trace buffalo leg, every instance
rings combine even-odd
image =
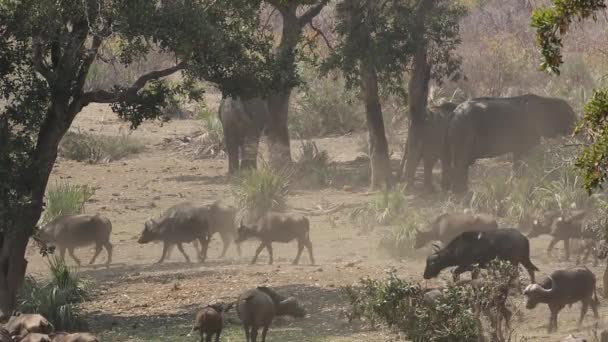
[[[230,235],[225,233],[220,235],[223,243],[223,247],[222,251],[220,255],[220,258],[224,258],[225,255],[231,243],[231,239],[232,240]]]
[[[255,324],[251,329],[251,342],[255,342],[257,341],[258,329],[258,328]]]
[[[250,327],[247,325],[242,326],[244,327],[246,339],[246,342],[250,342]]]
[[[266,248],[269,254],[269,265],[272,265],[273,263],[273,252],[271,243],[270,242],[266,244]]]
[[[208,237],[199,237],[198,240],[200,244],[200,250],[198,256],[198,260],[201,262],[205,262],[207,255],[208,251],[208,247],[210,240]]]
[[[110,265],[112,261],[113,247],[113,246],[109,241],[105,243],[104,242],[104,247],[106,250],[108,255],[107,258],[106,265]]]
[[[221,331],[218,331],[216,334],[215,338],[215,342],[219,342],[220,340]]]
[[[578,327],[580,328],[581,325],[586,314],[588,310],[590,298],[587,298],[582,301],[581,311],[580,316],[578,322]]]
[[[189,257],[185,252],[183,248],[183,247],[182,243],[177,243],[177,247],[178,249],[182,254],[186,260],[187,263],[190,263],[191,261]]]
[[[462,266],[463,265],[459,266],[453,271],[453,281],[456,282],[460,279],[459,278],[460,274],[465,272],[467,271],[471,271],[471,267],[470,265]]]
[[[101,252],[103,248],[102,244],[98,242],[95,246],[95,252],[93,256],[89,262],[89,265],[93,264],[98,256]]]
[[[299,262],[300,257],[304,248],[304,245],[302,241],[300,240],[297,241],[298,247],[298,249],[296,257],[292,263],[293,265],[297,265]]]
[[[264,342],[266,341],[266,337],[269,327],[270,326],[264,326],[262,332],[262,341],[260,342]]]
[[[253,258],[251,262],[252,265],[256,263],[258,257],[262,250],[266,247],[266,243],[264,242],[262,242],[258,248],[256,250]]]
[[[557,238],[553,237],[549,244],[547,248],[547,254],[550,258],[551,256],[551,252],[552,250],[559,240]]]
[[[563,240],[565,256],[565,260],[568,261],[569,261],[570,255],[570,240],[567,238]]]
[[[72,247],[73,248],[68,248],[68,252],[72,259],[74,259],[79,266],[81,265],[81,261],[74,255],[74,248]]]
[[[163,263],[163,262],[166,257],[171,246],[166,242],[163,242],[163,247],[162,254],[160,260],[156,263],[158,264]]]
[[[313,254],[313,248],[312,243],[309,239],[305,244],[306,244],[306,249],[308,250],[309,256],[310,261],[311,265],[315,265],[315,260]]]

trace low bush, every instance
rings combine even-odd
[[[396,259],[402,259],[408,256],[411,256],[414,251],[414,243],[417,229],[425,224],[425,220],[422,213],[418,212],[410,212],[407,216],[402,218],[400,224],[384,233],[379,243],[379,248],[388,253],[389,256]]]
[[[201,121],[205,132],[198,139],[199,146],[195,154],[197,158],[203,158],[216,157],[224,150],[223,127],[221,122],[217,114],[212,112],[203,102],[198,107],[195,113],[196,117]]]
[[[64,260],[58,257],[51,257],[49,260],[49,268],[51,276],[50,280],[46,282],[40,282],[30,277],[26,278],[22,289],[19,298],[18,306],[20,311],[24,312],[40,314],[49,320],[54,326],[56,330],[63,331],[86,330],[86,323],[83,319],[79,304],[88,299],[89,295],[89,283],[83,279],[72,269],[67,266]]]
[[[316,145],[313,141],[302,141],[302,153],[296,163],[294,172],[297,176],[298,182],[297,180],[298,185],[309,187],[323,187],[329,185],[334,171],[327,150],[319,151]]]
[[[404,192],[404,188],[397,187],[387,191],[382,191],[374,201],[358,206],[351,211],[349,216],[352,222],[362,227],[372,228],[377,225],[386,225],[391,224],[399,220],[405,211],[404,209],[407,203],[407,199]]]
[[[145,145],[141,142],[129,135],[109,136],[84,133],[68,132],[64,137],[59,147],[59,155],[67,159],[83,162],[95,163],[116,161],[141,152],[145,151]]]
[[[48,222],[61,215],[70,215],[83,213],[85,204],[94,194],[94,190],[86,185],[75,185],[64,182],[60,182],[47,189],[45,210],[43,218],[44,223]]]
[[[239,177],[238,183],[235,188],[235,197],[240,207],[246,209],[250,215],[252,215],[255,220],[270,211],[280,211],[285,209],[287,200],[289,193],[290,176],[288,172],[275,170],[266,165],[263,165],[254,170],[247,170],[241,173]]]

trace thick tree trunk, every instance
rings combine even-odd
[[[416,169],[422,156],[424,145],[424,128],[427,113],[430,72],[431,68],[427,61],[426,47],[420,46],[413,57],[411,76],[408,85],[410,121],[406,146],[407,146],[407,161],[405,165],[405,173],[408,186],[412,186]]]
[[[288,127],[288,121],[289,103],[291,92],[291,87],[270,96],[267,100],[268,107],[271,117],[270,123],[266,129],[266,135],[270,146],[271,165],[276,168],[284,167],[292,162],[290,144],[290,139]]]
[[[365,61],[361,62],[361,88],[366,108],[366,117],[369,134],[369,149],[371,169],[371,178],[370,187],[373,189],[378,188],[384,185],[387,189],[391,187],[392,176],[388,151],[388,143],[386,137],[382,111],[379,97],[377,76],[374,68]]]

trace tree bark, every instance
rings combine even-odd
[[[292,89],[287,87],[286,89],[268,97],[267,102],[271,119],[266,130],[266,135],[268,139],[270,151],[271,166],[275,168],[279,168],[283,166],[288,165],[292,162],[290,143],[290,138],[288,126],[289,102]]]
[[[427,46],[423,39],[425,20],[426,16],[433,8],[435,4],[435,0],[420,0],[416,9],[414,30],[419,36],[419,42],[412,61],[412,69],[408,86],[408,102],[410,118],[410,123],[404,156],[407,152],[407,161],[405,165],[405,169],[406,179],[410,186],[413,181],[416,168],[422,155],[424,135],[424,128],[427,112],[429,87],[431,67],[428,63],[427,56]]]
[[[392,180],[388,150],[388,143],[386,137],[382,111],[378,89],[378,81],[376,72],[373,66],[366,61],[361,61],[361,89],[366,108],[366,117],[369,134],[369,149],[371,172],[370,188],[375,189],[384,185],[387,189],[390,188]]]

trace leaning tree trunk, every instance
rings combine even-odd
[[[288,119],[289,103],[291,92],[291,88],[287,88],[274,95],[269,96],[267,100],[268,108],[270,113],[271,119],[266,130],[266,134],[270,149],[270,162],[273,167],[281,167],[292,163],[291,155],[289,129],[288,131]]]
[[[370,187],[373,189],[381,187],[383,184],[388,189],[391,185],[392,178],[388,148],[388,143],[386,137],[381,105],[379,97],[377,75],[372,65],[365,61],[361,62],[361,88],[366,110],[366,117],[369,134],[369,150],[371,170],[371,178]]]

